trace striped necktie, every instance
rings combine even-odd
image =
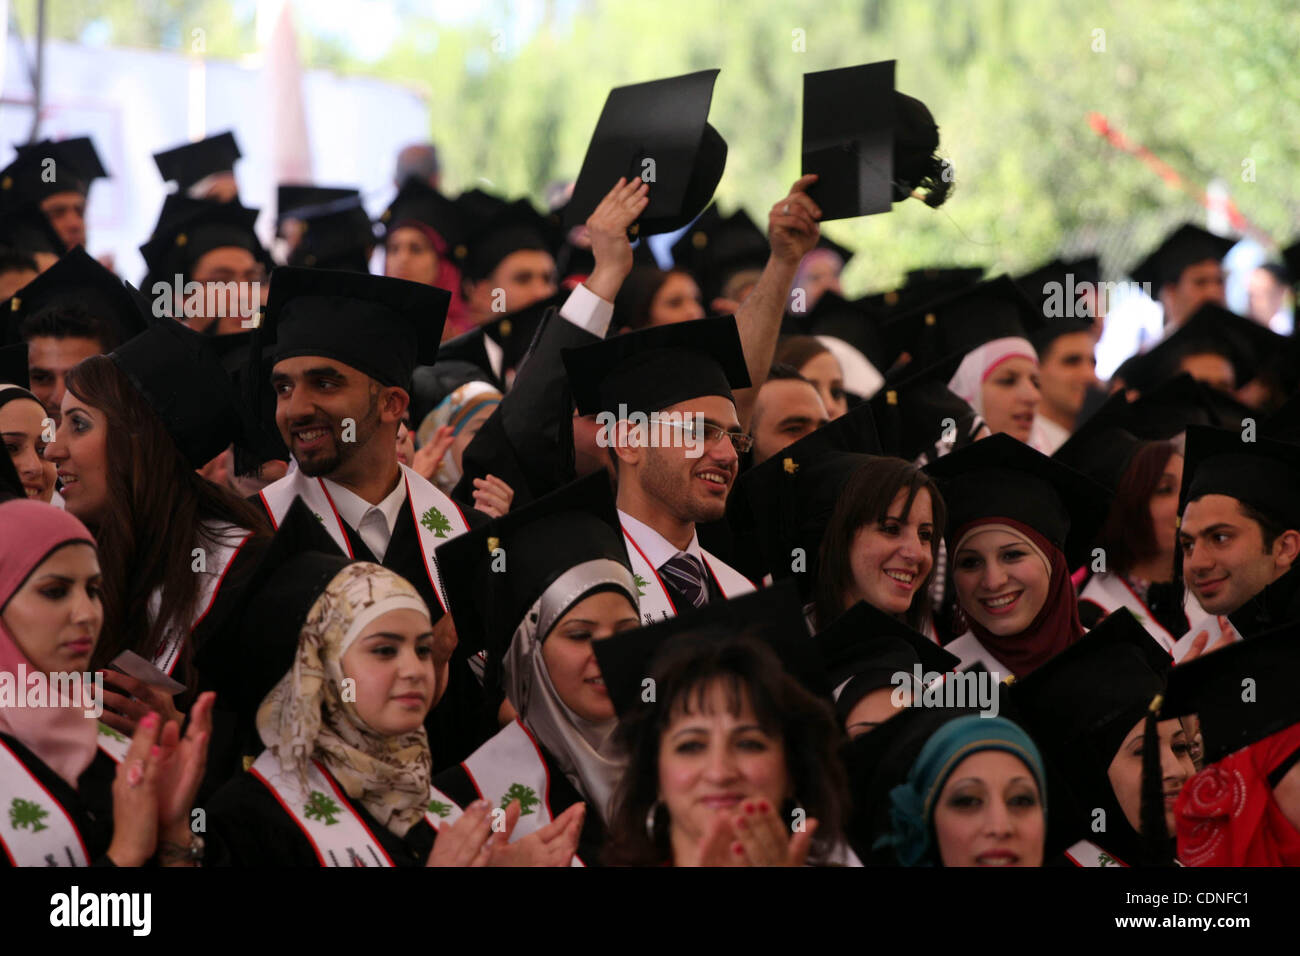
[[[685,552],[679,552],[659,568],[660,573],[698,609],[708,601],[708,594],[705,582],[704,570],[696,558]]]

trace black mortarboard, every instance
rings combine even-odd
[[[752,537],[762,555],[763,568],[779,579],[794,577],[805,600],[810,599],[817,578],[819,547],[843,487],[850,475],[880,452],[870,405],[862,404],[788,446],[769,459],[741,474],[728,500],[727,518],[737,536]],[[792,571],[795,548],[802,549],[806,561],[803,573]]]
[[[1275,440],[1300,444],[1300,393],[1293,396],[1260,425],[1261,433]]]
[[[882,453],[913,461],[933,451],[952,423],[953,447],[960,447],[970,434],[977,414],[969,404],[950,390],[945,382],[923,373],[910,375],[895,383],[887,382],[870,400]]]
[[[295,211],[295,216],[302,224],[299,238],[288,258],[288,266],[365,272],[369,272],[369,259],[375,243],[372,223],[359,197],[350,197]]]
[[[218,602],[204,624],[207,631],[219,637],[200,643],[194,662],[207,687],[216,690],[224,709],[254,712],[265,697],[293,667],[306,616],[330,582],[352,559],[341,554],[321,522],[301,498],[294,498],[273,537],[248,575],[249,585],[238,590],[236,600]]]
[[[1293,287],[1300,286],[1300,241],[1296,241],[1281,251],[1281,257],[1288,273],[1290,283]]]
[[[624,718],[643,703],[643,681],[654,676],[657,652],[669,640],[685,634],[702,641],[732,638],[744,634],[758,638],[772,648],[787,673],[815,694],[826,695],[825,666],[819,654],[817,644],[808,634],[797,591],[792,584],[783,582],[727,601],[713,601],[683,617],[672,617],[648,626],[618,633],[591,644],[617,715]]]
[[[1265,326],[1238,315],[1217,304],[1207,303],[1148,351],[1125,363],[1123,379],[1126,385],[1141,391],[1157,386],[1181,371],[1180,362],[1185,356],[1209,353],[1221,355],[1232,364],[1238,388],[1251,380],[1273,356],[1286,353],[1292,344],[1288,338],[1273,332]]]
[[[981,281],[986,271],[984,267],[974,266],[930,266],[906,271],[902,290],[919,290],[924,294],[936,297],[974,285]]]
[[[1149,286],[1152,297],[1157,299],[1164,284],[1176,282],[1188,266],[1207,260],[1221,261],[1238,240],[1217,236],[1191,223],[1185,223],[1168,235],[1144,260],[1132,268],[1131,275],[1136,282]]]
[[[503,314],[494,320],[446,341],[439,348],[439,360],[470,362],[485,372],[484,379],[498,385],[504,393],[509,378],[508,373],[518,368],[525,358],[548,311],[562,306],[569,294],[561,290],[554,295],[513,312]],[[488,339],[501,348],[500,375],[494,370],[486,345]]]
[[[161,319],[110,353],[110,357],[141,394],[163,424],[182,455],[196,468],[202,467],[243,435],[243,419],[234,385],[209,337],[192,331],[179,322],[169,319]]]
[[[823,234],[819,238],[816,249],[825,249],[834,252],[841,260],[841,265],[845,267],[855,254],[854,251],[836,242]]]
[[[543,251],[552,255],[564,238],[557,228],[538,212],[527,198],[522,198],[508,203],[499,201],[496,209],[485,218],[467,217],[467,253],[463,262],[464,275],[473,281],[487,278],[506,257],[515,252],[523,250]],[[468,207],[461,205],[461,213],[465,213]]]
[[[1095,415],[1080,425],[1052,455],[1053,459],[1094,480],[1115,493],[1135,454],[1147,443],[1121,427],[1111,423],[1110,416],[1099,418]],[[1125,402],[1122,392],[1111,397],[1107,402]]]
[[[1093,331],[1093,318],[1086,311],[1094,306],[1079,301],[1078,291],[1081,287],[1095,290],[1100,279],[1100,265],[1097,257],[1085,257],[1080,259],[1068,260],[1057,258],[1032,271],[1014,279],[1017,286],[1037,309],[1044,320],[1044,326],[1029,337],[1041,356],[1055,339],[1064,334]]]
[[[242,156],[231,130],[156,153],[152,155],[164,182],[175,182],[179,191],[185,191],[206,177],[219,173],[233,172],[234,164]]]
[[[307,355],[335,358],[385,385],[409,389],[414,366],[434,363],[450,299],[443,289],[399,279],[345,271],[283,267],[274,271],[267,305],[259,331],[262,348],[274,347],[272,361]]]
[[[619,178],[644,178],[650,185],[647,206],[630,231],[632,235],[648,235],[676,231],[691,221],[710,201],[726,166],[727,144],[707,120],[718,69],[611,89],[594,131],[563,221],[568,228],[585,222]]]
[[[719,395],[733,401],[732,389],[747,388],[751,384],[734,316],[722,316],[660,326],[616,336],[579,348],[562,350],[562,356],[579,415],[592,415],[604,411],[618,414],[623,406],[628,412],[657,412],[677,403],[707,395]]]
[[[817,634],[816,639],[826,666],[828,680],[839,716],[842,721],[857,703],[870,692],[885,687],[898,686],[895,676],[900,673],[912,676],[918,663],[923,674],[954,672],[961,660],[930,639],[864,601],[860,601]]]
[[[36,203],[28,203],[8,209],[0,198],[0,246],[30,255],[41,253],[63,256],[67,249],[45,214]]]
[[[141,295],[78,246],[66,254],[7,301],[0,309],[15,330],[23,320],[45,310],[62,306],[82,308],[103,325],[109,345],[121,344],[143,331],[152,321],[145,311]]]
[[[194,265],[204,254],[218,248],[233,247],[245,249],[266,266],[272,262],[253,229],[259,210],[242,206],[237,200],[226,202],[208,199],[193,199],[181,193],[171,193],[166,198],[152,236],[140,249],[149,271],[146,287],[158,281],[171,282],[176,274],[188,277]]]
[[[832,290],[826,290],[819,298],[815,306],[804,315],[796,317],[795,328],[802,334],[831,336],[848,343],[882,371],[888,368],[884,345],[881,341],[877,324],[871,315],[857,303],[848,301]]]
[[[1093,414],[1102,416],[1140,438],[1147,440],[1168,440],[1184,432],[1189,425],[1195,424],[1219,427],[1240,428],[1245,418],[1255,417],[1256,413],[1226,393],[1194,379],[1188,373],[1179,373],[1154,387],[1144,391],[1138,399],[1125,406],[1115,399],[1109,399]]]
[[[282,184],[277,187],[276,220],[277,236],[283,235],[283,225],[288,220],[301,218],[300,210],[309,209],[344,199],[360,198],[360,191],[354,187],[331,187],[312,184]]]
[[[950,552],[957,544],[957,536],[974,522],[994,518],[1013,519],[1036,530],[1063,552],[1071,569],[1083,564],[1090,554],[1091,540],[1108,512],[1111,495],[1102,486],[1006,434],[996,434],[950,453],[924,468],[938,482],[948,513],[946,535]]]
[[[633,580],[608,476],[601,470],[438,546],[435,557],[461,642],[468,642],[470,650],[486,649],[489,659],[502,657],[527,613],[548,588],[577,566],[596,561],[615,562],[622,571],[607,564],[598,578],[610,586]],[[568,607],[592,590],[593,575],[574,579],[573,592],[564,603]]]
[[[1188,428],[1180,500],[1180,514],[1184,512],[1188,502],[1210,494],[1219,494],[1238,499],[1291,530],[1300,528],[1300,446],[1256,436],[1251,441],[1244,440],[1245,431],[1193,426]]]
[[[1295,693],[1295,676],[1300,670],[1300,622],[1294,622],[1269,632],[1254,636],[1173,668],[1161,713],[1164,718],[1198,713],[1204,747],[1203,760],[1208,765],[1234,752],[1300,722],[1300,696]]]
[[[269,461],[289,461],[290,454],[275,423],[275,394],[265,381],[252,381],[249,377],[249,369],[265,367],[264,362],[254,363],[250,360],[250,349],[258,345],[258,337],[254,331],[242,331],[237,333],[207,336],[209,347],[216,352],[223,367],[231,378],[244,422],[241,434],[235,444],[235,472],[240,475],[256,475],[261,465]]]
[[[0,347],[0,388],[7,386],[13,386],[25,390],[30,389],[28,357],[28,347],[26,343],[19,343],[11,345]]]
[[[402,224],[417,223],[433,230],[446,244],[447,250],[454,262],[461,263],[467,258],[465,214],[459,205],[419,178],[408,178],[379,220],[385,235]]]
[[[895,60],[804,74],[803,93],[802,174],[816,173],[820,179],[807,191],[822,210],[822,221],[889,212],[893,202],[904,200],[931,174],[932,157],[939,144],[938,128],[924,103],[894,91]]]
[[[84,194],[88,192],[91,181],[108,175],[102,164],[91,140],[86,136],[58,141],[44,140],[36,143],[16,146],[18,156],[0,174],[0,208],[11,208],[30,202],[37,202],[57,193],[75,191]]]
[[[1086,764],[1085,773],[1104,773],[1126,738],[1147,711],[1154,697],[1162,692],[1173,663],[1168,652],[1158,644],[1127,609],[1119,609],[1077,641],[1010,686],[1010,694],[1023,725],[1042,748]]]
[[[911,353],[915,367],[927,367],[932,377],[948,382],[968,352],[979,346],[998,339],[1010,337],[1028,338],[1044,326],[1044,319],[1008,276],[1004,275],[946,295],[884,324],[881,331],[890,354]]]
[[[675,266],[689,271],[700,284],[706,303],[719,295],[729,278],[739,272],[750,269],[761,270],[769,259],[770,249],[767,237],[742,208],[724,219],[715,204],[709,206],[673,246],[671,250]]]

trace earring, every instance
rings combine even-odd
[[[656,819],[658,811],[661,805],[660,801],[656,800],[650,807],[647,814],[645,824],[646,833],[651,843],[655,843]]]

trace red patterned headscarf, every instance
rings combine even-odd
[[[1189,866],[1300,866],[1300,831],[1283,813],[1274,796],[1270,776],[1300,750],[1300,723],[1232,754],[1202,770],[1184,786],[1175,805],[1178,860]]]

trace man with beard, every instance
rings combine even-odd
[[[602,428],[598,441],[609,449],[617,474],[617,506],[640,596],[640,610],[647,623],[753,590],[753,583],[701,547],[695,525],[721,519],[739,467],[739,454],[749,450],[754,440],[742,430],[732,390],[751,386],[734,317],[728,316],[653,327],[562,353],[579,415],[595,415]]]
[[[434,555],[436,545],[467,530],[468,522],[460,507],[434,485],[397,461],[396,435],[408,406],[414,366],[434,363],[450,296],[441,289],[408,281],[351,272],[283,267],[275,271],[266,313],[249,361],[257,365],[264,350],[273,365],[269,381],[276,394],[276,424],[294,462],[288,475],[263,489],[259,497],[277,526],[298,496],[314,511],[341,551],[356,559],[376,562],[407,578],[420,592],[435,622],[435,651],[444,660],[457,643]],[[461,761],[495,729],[483,707],[482,692],[465,659],[475,648],[462,646],[453,658],[446,696],[426,721],[436,769]],[[252,368],[249,381],[261,380]]]

